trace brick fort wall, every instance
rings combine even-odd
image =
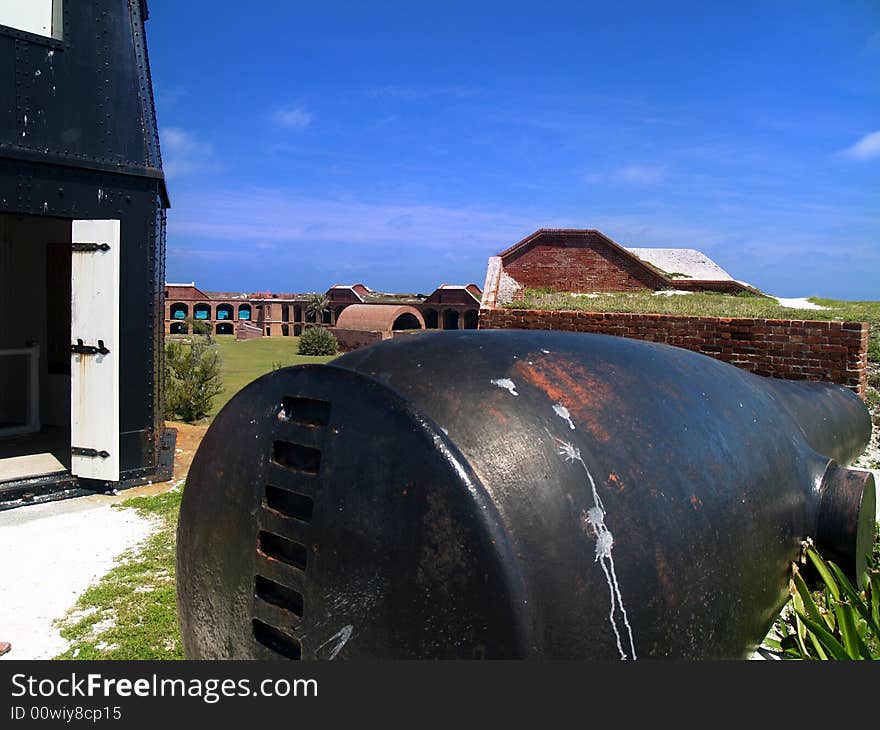
[[[699,352],[760,375],[789,379],[803,379],[829,381],[849,387],[864,398],[867,374],[868,323],[859,322],[724,318],[632,313],[604,313],[565,311],[554,312],[516,309],[482,309],[478,326],[482,329],[541,329],[606,334],[664,343]]]

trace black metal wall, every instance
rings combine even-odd
[[[0,212],[77,219],[117,219],[121,220],[120,409],[122,479],[132,479],[156,470],[158,443],[162,433],[162,359],[166,189],[163,176],[144,28],[146,5],[142,0],[93,0],[89,2],[64,2],[62,39],[46,38],[0,26],[0,115]]]

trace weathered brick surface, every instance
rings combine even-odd
[[[822,380],[843,384],[865,397],[867,367],[868,323],[861,322],[723,318],[633,313],[604,313],[565,311],[554,312],[512,309],[483,309],[480,315],[480,329],[540,329],[607,334],[664,343],[696,351],[761,375],[790,379]]]
[[[613,249],[597,234],[555,234],[545,245],[539,240],[533,245],[511,255],[503,261],[504,271],[522,285],[529,288],[549,287],[559,291],[582,292],[605,291],[632,291],[665,288],[667,284],[665,279],[648,270],[628,256]]]
[[[341,351],[346,352],[366,346],[383,340],[383,333],[366,331],[335,328],[330,328],[331,332],[335,335]]]

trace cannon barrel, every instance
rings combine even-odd
[[[868,442],[872,423],[855,393],[835,385],[770,380],[684,349],[615,337],[540,331],[466,331],[417,334],[355,351],[325,366],[301,366],[275,371],[246,386],[216,417],[193,462],[183,497],[178,533],[177,589],[184,650],[189,658],[725,658],[746,656],[764,636],[787,597],[791,562],[798,558],[804,538],[811,537],[853,574],[860,573],[873,536],[875,499],[872,475],[843,468]]]

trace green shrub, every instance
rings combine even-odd
[[[796,564],[792,565],[791,600],[775,626],[777,637],[766,642],[771,647],[782,651],[789,657],[801,659],[880,659],[880,563],[875,553],[868,557],[867,574],[861,579],[865,588],[859,592],[833,562],[825,561],[810,543],[806,549],[806,556],[817,570],[824,585],[821,591],[809,592]]]
[[[203,419],[210,413],[213,400],[223,389],[221,366],[222,360],[217,348],[198,337],[194,337],[192,343],[167,342],[165,352],[166,359],[165,374],[165,418],[191,423]]]
[[[332,332],[325,328],[312,326],[305,329],[300,337],[298,345],[298,352],[301,355],[320,356],[335,355],[338,351],[338,343]]]

